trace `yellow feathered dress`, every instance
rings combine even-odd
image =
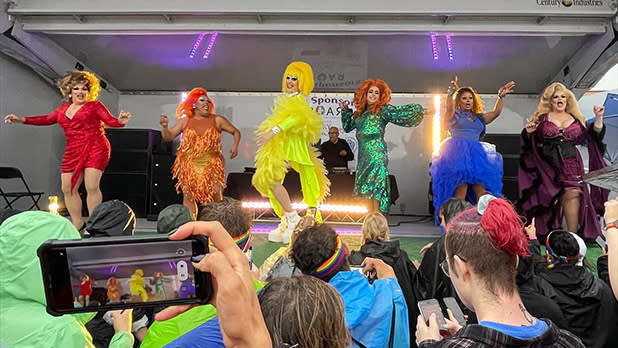
[[[256,171],[252,179],[252,184],[263,197],[268,197],[275,212],[278,216],[283,216],[283,209],[272,193],[272,186],[283,182],[289,166],[299,173],[304,200],[309,207],[316,207],[328,196],[330,183],[327,177],[323,163],[318,157],[318,150],[311,145],[318,142],[323,126],[323,121],[321,116],[309,107],[304,95],[300,94],[278,96],[275,100],[274,107],[271,115],[261,123],[256,132],[258,136],[271,131],[273,127],[278,126],[282,129],[268,142],[257,150],[256,159]]]

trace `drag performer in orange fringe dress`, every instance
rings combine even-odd
[[[234,143],[230,152],[230,158],[236,157],[241,136],[240,131],[231,124],[225,117],[215,114],[214,102],[203,88],[193,88],[184,101],[180,103],[176,111],[179,120],[172,128],[168,129],[169,121],[167,115],[161,115],[162,136],[164,141],[171,141],[182,132],[181,144],[177,152],[177,157],[172,169],[173,178],[178,180],[176,187],[178,192],[183,191],[183,203],[191,212],[194,218],[197,213],[197,202],[204,204],[221,199],[221,190],[225,185],[224,159],[222,154],[221,139],[221,130],[226,131],[234,136]]]

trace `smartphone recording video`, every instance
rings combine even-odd
[[[107,238],[69,241],[49,241],[41,246],[39,252],[46,295],[48,313],[55,315],[157,305],[169,305],[187,303],[204,303],[209,299],[211,292],[210,275],[193,268],[191,260],[192,256],[205,255],[208,250],[207,238],[196,238],[177,241],[171,241],[165,237],[131,237]]]

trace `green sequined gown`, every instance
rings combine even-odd
[[[356,128],[356,136],[359,145],[358,156],[358,161],[355,179],[355,194],[364,196],[369,199],[376,199],[379,203],[379,210],[387,216],[390,203],[390,185],[388,175],[388,157],[386,144],[384,137],[386,125],[390,123],[405,127],[415,127],[422,122],[424,115],[424,108],[418,104],[412,104],[397,106],[386,104],[378,114],[371,114],[367,111],[363,112],[357,119],[353,119],[353,111],[349,109],[342,111],[342,122],[344,130],[348,133]]]

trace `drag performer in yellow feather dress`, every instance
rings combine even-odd
[[[290,233],[301,218],[292,207],[289,195],[282,183],[289,166],[299,173],[304,200],[309,207],[310,214],[314,214],[317,220],[321,221],[318,205],[328,195],[330,183],[326,176],[326,171],[317,151],[311,144],[318,142],[323,126],[322,117],[309,107],[305,97],[312,91],[314,84],[312,68],[306,62],[292,62],[285,70],[282,81],[282,90],[285,94],[276,98],[272,114],[260,124],[256,132],[258,149],[256,156],[256,171],[252,179],[252,184],[262,196],[268,197],[277,215],[282,217],[282,223],[279,228],[269,233],[269,240],[289,243]]]
[[[179,104],[176,113],[180,120],[172,128],[168,129],[169,120],[166,115],[161,115],[162,136],[164,141],[171,141],[182,132],[182,140],[177,153],[177,157],[172,169],[173,177],[178,179],[176,187],[178,191],[183,193],[183,203],[191,212],[195,219],[197,212],[197,202],[204,204],[221,199],[221,190],[225,185],[224,159],[222,154],[221,141],[221,130],[226,131],[234,136],[234,142],[230,154],[230,158],[237,157],[240,132],[224,117],[215,114],[214,103],[203,88],[194,88],[183,102]]]

